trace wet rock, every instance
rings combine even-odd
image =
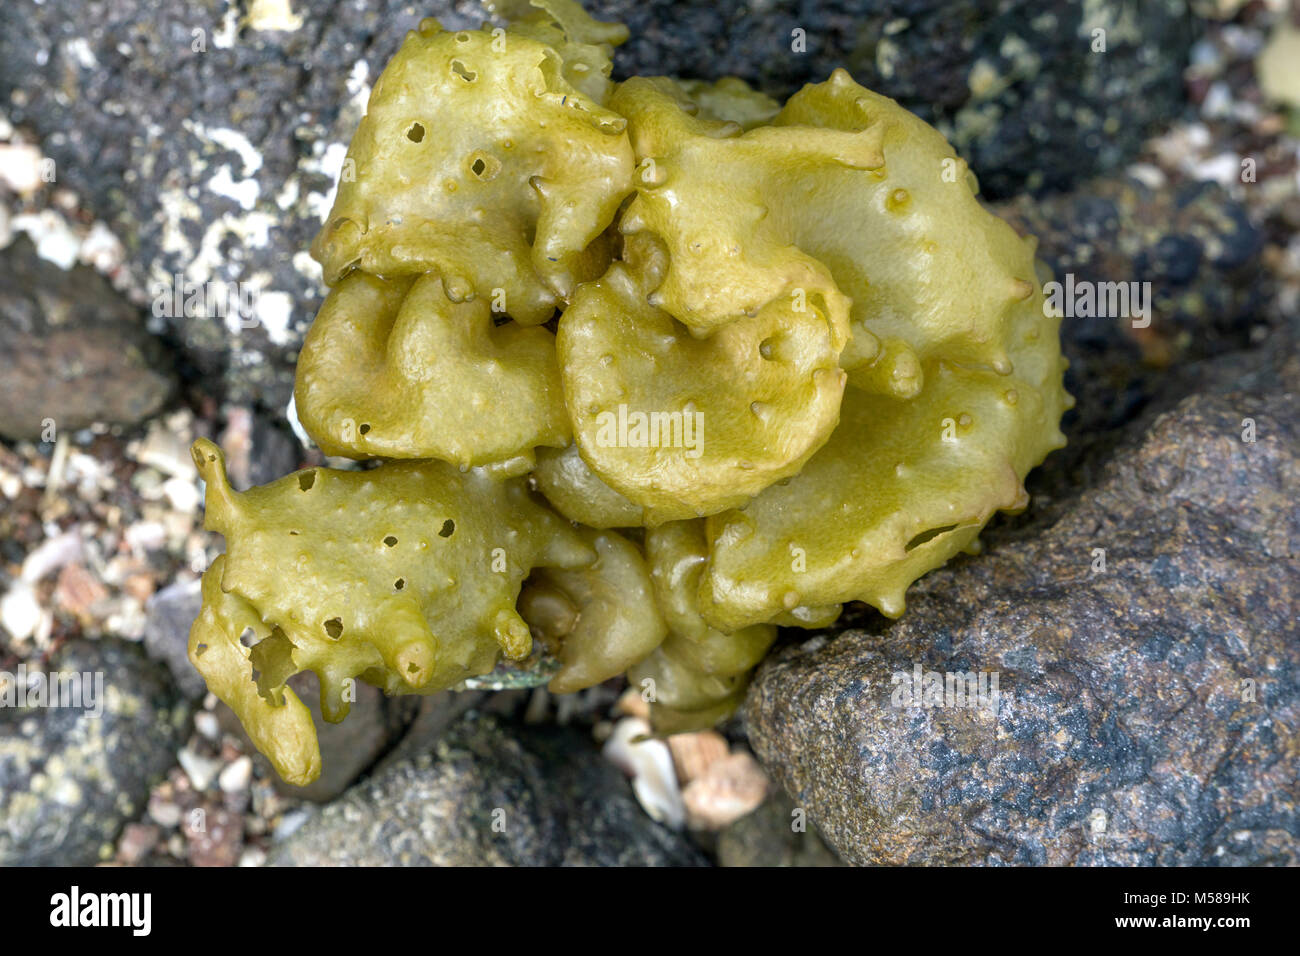
[[[92,675],[86,686],[94,686],[94,674],[102,677],[101,716],[81,707],[34,708],[0,707],[0,865],[87,865],[111,858],[119,831],[126,822],[142,816],[151,787],[176,761],[176,751],[188,729],[188,714],[162,666],[148,660],[140,647],[111,638],[94,641],[77,640],[64,645],[52,661],[50,673]]]
[[[1250,222],[1246,208],[1217,184],[1206,182],[1185,183],[1155,189],[1131,177],[1105,177],[1088,182],[1069,194],[1036,199],[1022,196],[993,208],[1020,232],[1038,237],[1038,255],[1062,284],[1069,274],[1081,292],[1083,283],[1150,283],[1143,299],[1149,315],[1138,315],[1138,298],[1129,297],[1129,314],[1083,315],[1079,294],[1062,324],[1065,341],[1078,349],[1108,350],[1123,345],[1134,347],[1153,365],[1217,355],[1251,345],[1252,320],[1267,297],[1260,257],[1264,235]]]
[[[453,725],[431,752],[394,762],[326,807],[271,852],[270,863],[280,865],[694,865],[703,860],[680,836],[652,822],[639,807],[618,771],[601,759],[590,741],[575,731],[553,728],[542,730],[508,726],[493,718],[473,714]]]
[[[747,701],[751,742],[765,765],[809,815],[842,858],[855,863],[970,863],[1159,865],[1300,863],[1295,785],[1300,771],[1300,510],[1300,363],[1293,358],[1271,364],[1249,355],[1193,377],[1199,391],[1153,419],[1140,421],[1092,486],[1028,526],[992,533],[987,552],[928,575],[913,588],[903,618],[786,648],[763,665]],[[916,668],[940,675],[943,706],[913,706],[902,694]],[[946,676],[998,674],[996,712],[985,676],[984,697],[965,707]]]
[[[732,823],[719,834],[716,848],[718,865],[725,867],[822,867],[843,865],[808,822],[805,814],[785,797],[771,797],[753,812]]]
[[[172,390],[170,363],[163,348],[145,329],[138,312],[95,271],[83,265],[67,272],[38,257],[29,240],[24,237],[0,252],[0,386],[0,435],[17,439],[40,439],[49,419],[57,429],[79,429],[96,422],[134,424],[159,409]]]

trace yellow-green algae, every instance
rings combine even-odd
[[[707,726],[731,713],[780,626],[824,628],[854,599],[897,617],[911,581],[967,549],[996,510],[1025,508],[1024,475],[1064,441],[1057,424],[1067,406],[1056,319],[1045,316],[1033,245],[979,205],[975,178],[935,129],[840,71],[780,103],[732,78],[709,83],[657,77],[610,81],[610,54],[627,29],[594,21],[572,0],[497,0],[508,29],[448,32],[426,19],[381,75],[349,152],[336,202],[313,248],[332,289],[303,347],[295,393],[301,423],[326,453],[381,461],[367,471],[307,470],[241,494],[230,489],[217,447],[201,440],[193,451],[207,488],[207,526],[226,535],[227,551],[203,577],[204,607],[191,633],[190,658],[286,779],[305,784],[321,771],[311,717],[284,681],[304,669],[318,675],[326,720],[342,720],[356,679],[398,695],[447,689],[544,650],[551,690],[569,693],[624,673],[652,699],[652,722],[664,734]]]

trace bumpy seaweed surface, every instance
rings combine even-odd
[[[324,718],[343,720],[358,679],[393,693],[428,693],[503,674],[569,693],[626,673],[651,699],[655,728],[665,734],[709,725],[733,712],[780,626],[824,628],[854,599],[898,617],[911,582],[967,549],[996,510],[1025,508],[1024,475],[1064,440],[1057,423],[1067,406],[1056,319],[1046,316],[1033,244],[979,205],[975,177],[931,126],[839,71],[781,104],[733,79],[707,84],[654,77],[611,82],[610,54],[627,30],[591,20],[572,0],[517,0],[499,7],[510,26],[450,33],[430,19],[410,35],[379,80],[350,149],[334,207],[312,249],[332,287],[301,352],[295,399],[303,426],[327,454],[380,461],[360,472],[313,468],[240,494],[230,487],[217,446],[196,442],[193,455],[207,486],[207,526],[225,535],[228,550],[204,575],[204,607],[190,634],[190,659],[288,781],[306,783],[321,771],[314,726],[285,680],[306,669],[318,677]]]

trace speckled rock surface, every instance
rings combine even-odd
[[[1294,357],[1260,370],[1258,357],[1199,376],[1200,390],[1152,420],[1139,421],[1090,489],[1041,513],[1030,526],[992,531],[986,553],[930,574],[911,590],[904,618],[789,647],[764,663],[748,699],[749,728],[754,749],[844,859],[855,863],[1300,864],[1300,737],[1300,370]],[[911,674],[915,666],[939,673],[997,672],[1000,707],[896,706],[894,674]],[[1255,421],[1256,442],[1242,441],[1245,418]]]
[[[268,862],[279,865],[698,865],[704,860],[683,838],[649,820],[616,769],[602,760],[588,740],[574,731],[521,729],[504,725],[491,717],[470,715],[452,726],[431,752],[395,762],[317,813],[273,852]]]
[[[241,282],[257,292],[257,323],[245,328],[208,315],[159,317],[209,386],[235,402],[259,402],[282,411],[291,395],[294,355],[320,300],[319,270],[305,252],[330,203],[339,167],[373,81],[402,38],[428,12],[446,15],[447,2],[418,5],[390,0],[361,4],[339,0],[298,1],[293,9],[305,19],[297,31],[261,31],[238,26],[242,7],[222,0],[89,0],[21,1],[0,7],[0,102],[12,122],[35,129],[45,152],[57,161],[58,181],[76,190],[126,243],[135,287],[152,303],[157,284],[170,291],[179,283]]]
[[[149,661],[139,647],[106,637],[98,641],[75,640],[64,646],[51,663],[52,672],[102,674],[102,714],[97,717],[82,708],[0,708],[0,866],[35,865],[90,865],[112,856],[115,838],[125,822],[140,817],[151,787],[176,761],[176,752],[188,730],[189,716],[161,665]]]
[[[1197,28],[1184,0],[1091,0],[792,0],[723,4],[708,0],[597,0],[590,7],[602,16],[627,22],[633,35],[615,61],[619,71],[682,75],[710,79],[735,74],[777,96],[787,96],[805,83],[822,81],[834,67],[843,66],[862,84],[891,97],[940,127],[975,169],[987,196],[1064,188],[1099,171],[1115,168],[1133,155],[1152,128],[1177,114],[1183,101],[1181,73]],[[1106,52],[1092,52],[1094,29],[1105,29]],[[806,53],[792,51],[795,29],[803,29]]]
[[[1066,342],[1108,349],[1124,341],[1139,347],[1145,359],[1157,365],[1188,357],[1202,358],[1250,345],[1254,317],[1267,297],[1261,279],[1265,272],[1259,258],[1264,236],[1249,220],[1246,208],[1229,197],[1221,186],[1209,182],[1189,183],[1155,190],[1130,177],[1120,177],[1092,180],[1071,193],[1035,199],[1023,196],[994,207],[994,211],[1021,232],[1039,238],[1038,254],[1060,282],[1070,273],[1076,281],[1149,282],[1151,322],[1146,328],[1135,327],[1132,317],[1068,317],[1063,324]]]
[[[163,306],[154,323],[171,334],[205,387],[226,399],[282,411],[290,398],[296,349],[321,300],[320,270],[305,252],[331,202],[335,180],[371,86],[407,31],[429,14],[453,28],[475,26],[486,17],[482,4],[470,1],[296,0],[292,8],[303,24],[291,32],[240,26],[239,6],[222,0],[18,0],[0,6],[0,107],[14,124],[31,129],[57,166],[58,184],[74,189],[126,244],[131,285],[146,307],[187,282],[210,291],[204,314],[187,316]],[[1181,74],[1192,30],[1182,0],[1068,2],[1064,0],[788,0],[720,5],[708,0],[589,0],[595,16],[626,19],[635,38],[617,54],[616,74],[739,75],[782,96],[842,65],[860,79],[940,124],[975,166],[989,195],[1066,185],[1130,157],[1156,117],[1172,117],[1181,105]],[[222,282],[253,293],[254,321],[211,317]],[[1090,52],[1092,21],[1108,29],[1107,53]],[[804,29],[807,53],[791,51],[791,30]]]
[[[79,429],[96,422],[133,424],[158,411],[173,389],[171,369],[162,346],[146,331],[137,311],[91,268],[80,266],[68,273],[39,258],[25,237],[0,252],[0,396],[0,435],[11,438],[40,439],[47,418],[59,429]]]
[[[1262,306],[1269,294],[1269,280],[1258,255],[1264,239],[1243,208],[1214,183],[1188,184],[1156,191],[1130,178],[1102,178],[1090,181],[1069,193],[1037,199],[1022,197],[991,207],[1023,234],[1039,238],[1038,253],[1058,283],[1097,289],[1104,283],[1121,283],[1140,293],[1147,282],[1149,316],[1067,312],[1061,323],[1062,349],[1070,363],[1065,384],[1078,403],[1063,421],[1069,444],[1030,475],[1030,492],[1061,494],[1080,485],[1080,472],[1110,451],[1124,427],[1152,403],[1170,394],[1170,383],[1188,363],[1257,345],[1271,331]],[[1172,390],[1176,399],[1186,393],[1184,385]]]

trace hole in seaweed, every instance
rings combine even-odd
[[[454,534],[455,528],[455,522],[451,519],[446,519],[443,524],[439,532],[439,537],[447,538]]]
[[[457,59],[452,61],[451,66],[451,70],[467,82],[473,82],[477,77],[477,73],[467,68],[463,62]]]
[[[195,652],[195,657],[201,657],[208,649],[208,645],[204,643],[200,643],[196,645]]]
[[[406,133],[407,138],[414,143],[421,143],[425,134],[425,128],[420,122],[414,122],[407,128]]]
[[[491,154],[483,151],[475,151],[467,157],[469,171],[481,181],[486,182],[494,180],[503,168],[500,160]]]
[[[388,547],[394,547],[398,543],[398,539],[392,535],[388,535],[383,539],[383,543]]]
[[[957,525],[950,525],[941,527],[930,529],[915,536],[909,541],[905,547],[905,551],[909,552],[941,535],[956,529]]]
[[[456,34],[455,38],[457,42],[468,42],[470,39],[469,35],[466,32],[462,31]]]
[[[369,423],[364,423],[359,426],[359,430],[360,434],[365,435],[372,429]]]
[[[331,639],[338,640],[341,636],[344,629],[340,618],[333,618],[325,622],[324,627],[328,635]]]
[[[314,469],[307,471],[301,472],[298,477],[300,489],[305,492],[311,489],[314,485],[316,474]]]
[[[289,530],[289,535],[294,536],[298,536],[299,532],[295,530],[291,530],[290,532]]]
[[[416,663],[413,662],[408,664],[407,669],[408,673],[417,673],[420,668]]]
[[[246,627],[240,635],[239,640],[242,646],[252,648],[257,642],[256,635],[251,627]]]
[[[395,582],[394,586],[395,590],[400,590],[404,589],[405,585],[405,580],[402,578],[398,578]]]

